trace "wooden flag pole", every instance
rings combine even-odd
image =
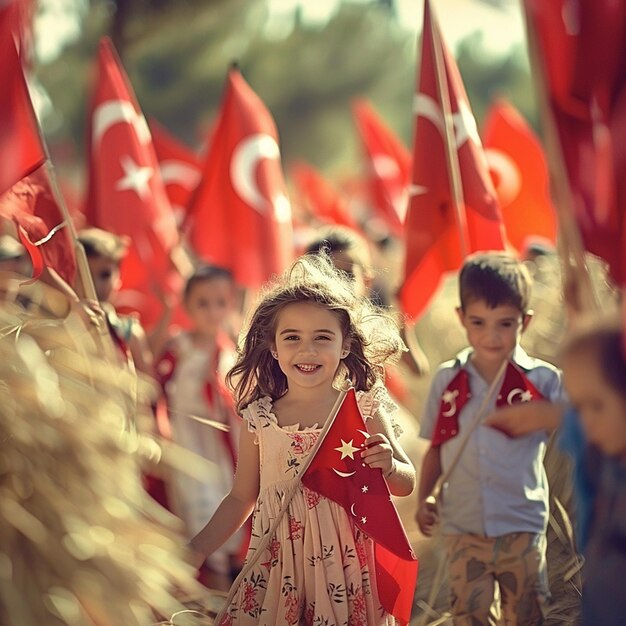
[[[546,78],[540,59],[536,36],[531,23],[528,6],[523,2],[528,51],[543,126],[546,137],[546,149],[550,166],[552,184],[559,225],[558,248],[564,268],[564,286],[570,296],[575,291],[576,300],[574,304],[578,313],[597,311],[599,306],[591,280],[584,254],[584,247],[579,229],[574,217],[574,202],[564,162],[562,147],[559,139],[554,116],[551,110],[546,84]]]
[[[443,54],[443,47],[438,20],[429,0],[425,0],[430,12],[432,40],[433,48],[432,52],[435,68],[435,76],[438,93],[442,106],[444,129],[444,142],[449,175],[452,191],[452,196],[459,235],[462,259],[466,258],[469,252],[468,234],[461,175],[456,142],[447,77],[445,70]]]

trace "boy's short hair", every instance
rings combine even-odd
[[[519,309],[523,313],[527,313],[529,306],[532,280],[529,271],[522,261],[505,252],[491,251],[474,254],[467,258],[461,270],[459,277],[459,287],[461,306],[463,310],[470,302],[479,300],[483,301],[491,308],[501,305],[511,305]]]
[[[224,279],[233,284],[235,283],[233,274],[229,269],[222,267],[208,264],[199,266],[187,280],[183,292],[183,299],[187,299],[191,291],[195,285],[201,282],[219,279]]]
[[[85,253],[88,258],[101,257],[107,258],[119,263],[125,255],[129,245],[129,241],[127,237],[122,237],[108,231],[93,227],[81,230],[78,234],[78,240],[83,246]]]

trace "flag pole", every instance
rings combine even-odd
[[[425,0],[425,4],[428,8],[430,15],[435,76],[438,94],[442,105],[444,128],[444,143],[456,220],[459,233],[461,253],[463,259],[467,258],[469,251],[468,234],[464,203],[461,175],[455,136],[447,78],[442,54],[443,48],[439,23],[434,10],[429,0]]]
[[[528,53],[544,131],[546,136],[546,149],[550,166],[553,193],[556,197],[556,208],[559,225],[558,248],[564,268],[564,286],[576,299],[574,303],[578,312],[589,312],[598,310],[598,303],[584,255],[584,248],[580,231],[574,217],[574,205],[572,192],[565,167],[563,153],[556,126],[556,122],[550,106],[546,83],[546,77],[540,59],[536,36],[532,26],[527,3],[523,2]]]

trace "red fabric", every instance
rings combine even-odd
[[[541,144],[525,120],[515,108],[507,102],[500,100],[493,104],[488,113],[483,134],[484,145],[489,168],[500,204],[508,241],[520,252],[524,251],[530,240],[539,238],[555,245],[557,228],[556,213],[550,197],[549,178],[548,167]]]
[[[318,220],[325,223],[346,226],[360,233],[360,228],[350,213],[348,207],[341,196],[317,170],[308,164],[302,161],[295,164],[291,169],[291,178],[295,183],[301,199],[302,205]]]
[[[304,485],[341,505],[356,525],[375,542],[377,590],[382,606],[404,625],[409,622],[417,574],[418,564],[390,495],[387,485],[381,471],[361,463],[359,449],[368,435],[364,421],[357,403],[355,392],[352,388],[347,394],[337,415],[318,451],[302,478]],[[356,449],[347,455],[336,449],[347,445],[346,452],[352,447]]]
[[[467,401],[470,396],[469,375],[463,367],[447,386],[441,397],[439,412],[435,425],[431,442],[433,447],[438,447],[458,435],[459,431],[459,416]],[[526,402],[543,399],[543,395],[538,391],[519,366],[509,361],[503,381],[496,400],[496,407],[510,406],[522,402]]]
[[[200,181],[202,165],[202,161],[195,153],[180,142],[155,120],[151,119],[150,126],[154,148],[159,164],[161,176],[166,192],[177,221],[179,225],[183,223],[191,196]]]
[[[392,233],[399,237],[403,235],[403,226],[406,212],[407,194],[411,173],[411,156],[409,151],[383,121],[370,104],[364,100],[357,100],[353,105],[353,115],[363,147],[366,163],[366,176],[372,204]]]
[[[63,223],[63,216],[52,194],[48,178],[44,169],[40,169],[21,180],[0,197],[0,215],[16,222],[23,228],[29,240],[35,244],[47,236],[51,230]],[[47,241],[36,247],[45,265],[55,270],[68,284],[72,285],[75,277],[76,269],[76,262],[73,242],[68,227],[62,227]],[[39,261],[36,254],[31,256],[36,274]]]
[[[401,306],[409,318],[415,319],[424,312],[444,273],[458,269],[463,262],[461,240],[466,242],[466,253],[503,248],[503,230],[500,211],[474,120],[460,75],[455,62],[440,34],[437,23],[431,17],[430,6],[428,0],[425,3],[418,91],[416,102],[417,115],[415,126],[411,196],[405,226],[406,257],[404,282],[400,294]],[[457,210],[463,219],[459,221],[454,204],[453,189],[446,156],[446,136],[443,124],[444,107],[437,84],[434,56],[435,46],[440,52],[443,67],[441,80],[447,87],[455,129],[456,146],[450,147],[458,158],[464,202]]]
[[[42,165],[46,160],[45,151],[40,138],[38,123],[35,115],[18,54],[13,40],[14,18],[15,12],[10,4],[0,10],[0,83],[3,87],[0,102],[0,195],[8,190],[16,183]]]
[[[536,60],[540,63],[551,116],[556,126],[558,140],[572,197],[573,211],[586,249],[607,260],[612,278],[618,283],[626,282],[626,222],[624,215],[626,194],[626,4],[613,0],[555,0],[549,3],[538,0],[525,0],[528,29],[536,43]]]
[[[202,180],[191,201],[188,222],[188,240],[195,252],[204,260],[231,269],[238,283],[249,288],[257,288],[273,275],[285,269],[293,258],[291,212],[280,162],[277,131],[270,113],[236,68],[230,68],[219,115],[203,170]]]
[[[97,80],[90,107],[88,141],[89,180],[85,211],[88,224],[121,235],[129,236],[131,244],[128,253],[121,265],[122,288],[116,306],[125,312],[137,312],[144,327],[149,328],[157,322],[161,314],[162,304],[153,292],[156,284],[164,294],[180,294],[184,281],[171,263],[170,253],[179,240],[176,224],[160,175],[158,164],[147,125],[112,43],[107,37],[100,41]]]

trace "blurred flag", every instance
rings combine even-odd
[[[347,393],[333,423],[302,478],[302,484],[341,505],[353,520],[354,524],[375,542],[376,578],[378,595],[383,607],[404,625],[409,623],[418,568],[417,561],[392,500],[388,487],[380,469],[367,466],[360,461],[360,449],[368,435],[366,427],[357,402],[354,389],[350,389]]]
[[[499,201],[508,240],[521,254],[532,240],[544,240],[553,246],[556,242],[556,214],[550,198],[549,175],[547,164],[541,144],[519,112],[510,103],[500,100],[492,105],[487,115],[483,135],[486,157]]]
[[[308,164],[302,161],[295,164],[291,169],[291,177],[295,184],[303,205],[318,221],[335,225],[342,225],[359,232],[359,226],[350,214],[347,206],[340,194],[332,186],[317,170]]]
[[[560,220],[569,219],[568,209],[573,213],[586,249],[607,260],[612,278],[619,283],[626,282],[626,221],[623,216],[626,203],[626,2],[611,0],[555,0],[549,3],[538,0],[524,0],[527,28],[533,54],[534,67],[543,81],[547,99],[546,119],[555,126],[557,143],[552,170],[559,173],[564,163],[565,179],[571,193],[571,207],[561,198]]]
[[[89,119],[88,146],[89,177],[85,213],[89,224],[117,234],[130,237],[131,245],[121,267],[122,286],[115,303],[121,310],[138,312],[144,325],[149,328],[159,320],[163,308],[161,300],[154,292],[178,295],[182,289],[182,278],[173,265],[170,257],[178,242],[178,233],[174,217],[161,179],[149,129],[111,41],[106,37],[100,41],[97,80],[91,104]]]
[[[356,100],[353,105],[353,115],[361,140],[367,165],[367,180],[372,205],[394,235],[401,237],[403,233],[411,169],[411,156],[408,150],[384,122],[369,103],[364,100]]]
[[[191,196],[200,181],[202,161],[195,153],[180,142],[155,120],[150,119],[150,128],[154,147],[160,169],[161,176],[164,186],[178,225],[182,225],[187,211],[187,207]]]
[[[413,172],[409,206],[405,226],[406,253],[404,282],[400,294],[401,305],[408,317],[413,319],[422,314],[436,290],[444,273],[459,269],[465,255],[475,251],[503,248],[503,229],[499,207],[474,119],[457,66],[441,36],[437,22],[431,14],[430,3],[425,0],[418,91],[414,104],[416,117],[413,156]],[[452,122],[454,126],[450,143],[448,136]]]
[[[42,165],[46,160],[46,154],[40,137],[38,124],[25,80],[21,63],[15,45],[13,33],[18,24],[13,23],[16,15],[13,5],[9,4],[0,9],[0,83],[3,87],[0,97],[0,193],[7,191],[16,183]]]
[[[45,169],[41,168],[17,182],[13,187],[0,196],[0,215],[15,222],[19,227],[20,239],[29,252],[33,265],[33,278],[37,278],[44,265],[55,270],[69,285],[73,285],[76,272],[76,262],[71,234],[64,221],[63,215],[51,191],[50,183]]]
[[[191,200],[187,227],[188,240],[194,250],[203,260],[231,269],[238,283],[249,288],[259,287],[272,275],[285,269],[293,257],[293,245],[291,211],[281,165],[276,126],[267,108],[246,82],[237,68],[233,66],[229,71],[220,111],[204,166],[201,181]]]

